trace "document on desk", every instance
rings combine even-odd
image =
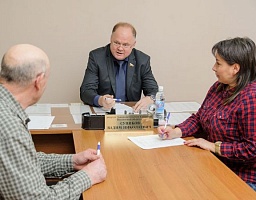
[[[80,103],[71,103],[70,107],[69,105],[70,112],[72,116],[75,123],[76,124],[81,124],[82,122],[82,113],[88,112],[88,113],[92,114],[91,110],[89,105],[84,105]]]
[[[37,104],[30,106],[25,109],[25,111],[29,116],[34,115],[45,115],[43,116],[48,115],[50,116],[51,114],[51,108],[50,104]]]
[[[126,112],[127,114],[132,113],[133,113],[133,108],[124,104],[120,103],[116,103],[114,107],[116,112],[116,114],[124,114],[126,110]],[[101,107],[93,107],[94,110],[96,114],[101,115],[105,115],[106,112],[110,112],[110,108],[109,110],[104,109]]]
[[[167,112],[194,112],[198,111],[198,109],[202,106],[199,103],[195,102],[167,102],[169,103],[165,103],[165,108]]]
[[[103,109],[103,107],[93,107],[94,112],[99,115],[105,115],[105,113],[110,111],[110,109],[106,110],[107,109]]]
[[[71,115],[72,114],[81,114],[87,112],[89,112],[91,115],[92,113],[89,105],[75,104],[71,104],[69,107]]]
[[[162,140],[159,136],[155,134],[156,135],[152,135],[138,136],[128,137],[129,141],[130,140],[138,146],[143,149],[151,149],[156,148],[167,147],[174,146],[183,145],[185,140],[181,138],[177,138],[170,140]]]
[[[122,115],[126,113],[129,114],[129,113],[133,113],[133,108],[124,104],[120,103],[116,103],[115,106],[116,114],[121,114]]]
[[[30,122],[28,124],[28,129],[49,129],[52,123],[55,116],[29,116]]]
[[[192,115],[190,113],[186,113],[184,112],[182,113],[170,113],[170,117],[168,125],[174,126],[175,125],[179,124],[183,122]],[[159,125],[165,125],[165,120],[159,120]]]

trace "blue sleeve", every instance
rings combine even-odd
[[[95,106],[100,107],[100,104],[99,106],[98,101],[100,97],[100,95],[96,95],[94,98],[93,103]]]

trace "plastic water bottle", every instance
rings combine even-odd
[[[164,111],[165,99],[163,90],[163,86],[159,86],[158,93],[157,91],[155,99],[156,109],[156,118],[160,119],[164,119]]]

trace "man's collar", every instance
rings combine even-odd
[[[127,56],[124,60],[117,60],[112,54],[111,52],[111,54],[112,56],[114,61],[118,62],[123,61],[127,61],[127,63],[129,59],[128,58]]]

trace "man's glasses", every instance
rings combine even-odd
[[[125,49],[131,48],[133,46],[127,43],[122,44],[118,42],[114,41],[114,42],[111,43],[116,47],[121,47]]]

